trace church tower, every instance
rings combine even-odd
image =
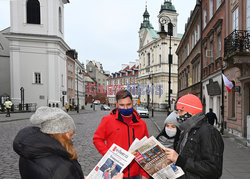
[[[54,35],[62,38],[63,40],[64,34],[64,4],[69,3],[69,0],[11,0],[11,29],[10,31],[14,33],[34,34],[45,35]]]
[[[145,8],[145,11],[143,15],[143,22],[141,24],[139,32],[140,43],[140,47],[144,44],[141,44],[143,40],[144,32],[145,34],[146,29],[154,29],[152,25],[151,26],[150,21],[149,19],[150,15],[147,10],[147,5]]]
[[[10,3],[11,23],[10,32],[6,36],[10,43],[10,75],[11,97],[12,101],[16,104],[19,104],[21,100],[20,89],[24,89],[24,103],[36,103],[37,107],[42,106],[61,106],[63,95],[65,95],[66,87],[66,51],[70,49],[64,40],[64,5],[70,2],[67,0],[11,0]]]
[[[159,19],[164,16],[168,16],[170,19],[174,27],[173,28],[173,37],[177,37],[177,18],[178,14],[176,12],[174,5],[173,5],[171,0],[164,0],[164,4],[160,6],[162,7],[161,8],[159,12],[158,19]],[[161,25],[159,22],[159,32],[161,29]],[[167,29],[167,23],[165,26],[165,29]]]

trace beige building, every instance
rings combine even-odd
[[[107,101],[107,80],[109,76],[109,72],[103,70],[102,64],[99,62],[93,60],[93,61],[86,60],[86,71],[91,79],[95,82],[95,85],[91,87],[94,92],[92,96],[91,94],[91,98],[100,100],[102,103],[106,103]],[[88,98],[89,100],[89,96],[87,96]]]
[[[149,106],[153,106],[155,110],[166,110],[168,106],[168,101],[169,89],[168,91],[169,66],[168,60],[170,40],[168,35],[166,39],[161,39],[150,23],[149,18],[149,14],[146,7],[146,9],[143,15],[143,22],[141,25],[139,32],[139,36],[140,40],[138,54],[139,52],[139,68],[138,83],[140,87],[140,92],[139,97],[143,105]],[[173,55],[173,62],[171,65],[171,91],[172,89],[171,97],[171,101],[175,101],[177,96],[178,78],[178,60],[177,56],[175,52],[181,39],[181,35],[177,33],[177,17],[178,15],[171,1],[165,1],[161,7],[160,12],[157,18],[161,18],[163,16],[168,16],[171,20],[174,26],[173,31],[173,35],[171,38],[171,45],[172,47],[171,52]],[[171,102],[171,108],[172,110],[175,104]],[[159,23],[159,30],[161,26]]]

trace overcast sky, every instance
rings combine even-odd
[[[145,6],[146,0],[70,0],[70,4],[66,4],[64,13],[65,17],[65,41],[72,49],[76,49],[78,52],[78,56],[79,60],[86,64],[86,60],[95,60],[101,62],[105,70],[112,72],[120,70],[122,64],[127,64],[131,61],[135,61],[138,57],[137,51],[139,46],[139,40],[138,33],[140,26],[140,24],[143,20],[143,14],[145,10]],[[177,28],[178,33],[184,33],[184,29],[187,19],[190,15],[190,11],[194,8],[196,0],[171,0],[176,9],[178,14],[179,14]],[[165,0],[147,0],[147,5],[150,16],[150,21],[156,31],[158,29],[158,16],[161,5]],[[9,0],[0,0],[0,30],[10,26],[10,20]]]

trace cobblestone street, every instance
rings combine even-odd
[[[75,121],[77,129],[75,137],[75,144],[74,144],[79,156],[79,161],[86,176],[89,173],[97,163],[100,160],[101,156],[95,148],[92,142],[93,135],[103,116],[109,114],[109,111],[101,111],[98,105],[95,112],[88,105],[86,110],[82,110],[78,115],[75,111],[71,111],[70,114]],[[19,130],[29,125],[30,125],[29,118],[33,113],[13,113],[10,118],[6,118],[4,114],[0,114],[0,158],[1,156],[0,165],[0,179],[20,179],[18,167],[18,158],[17,154],[13,151],[12,147],[12,143],[15,136]],[[249,178],[250,174],[249,168],[250,162],[249,155],[250,157],[250,148],[245,146],[237,139],[231,135],[227,134],[223,136],[225,145],[224,155],[223,172],[222,179],[240,179]],[[163,127],[163,122],[166,118],[166,114],[162,112],[155,112],[153,119],[150,112],[150,118],[143,118],[147,124],[149,135],[157,136],[159,132],[159,128],[161,131]]]
[[[109,114],[109,111],[101,111],[97,105],[96,109],[98,110],[94,111],[88,106],[86,110],[80,111],[79,115],[75,111],[71,111],[70,114],[75,121],[77,129],[75,137],[75,144],[74,144],[79,156],[79,161],[86,176],[89,173],[97,163],[100,160],[101,156],[95,148],[92,142],[93,135],[103,116]],[[0,136],[1,134],[0,145],[1,156],[0,165],[0,179],[19,179],[20,177],[18,167],[18,158],[17,154],[13,151],[12,147],[12,143],[15,136],[19,130],[31,124],[28,119],[32,114],[30,113],[13,113],[10,118],[6,118],[4,114],[0,114]],[[149,135],[153,135],[155,136],[159,133],[157,128],[150,118],[144,118],[147,124],[149,131]]]

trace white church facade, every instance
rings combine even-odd
[[[64,5],[70,2],[68,1],[69,0],[11,0],[10,3],[11,23],[9,32],[3,34],[9,41],[10,74],[10,95],[11,99],[14,104],[19,104],[21,100],[20,88],[24,89],[24,96],[25,103],[36,103],[37,107],[42,106],[62,106],[62,100],[63,94],[66,100],[65,90],[66,92],[67,90],[66,58],[66,51],[70,49],[64,40]]]
[[[153,106],[155,110],[166,110],[168,107],[168,103],[169,87],[168,83],[169,79],[169,58],[168,60],[170,40],[168,35],[166,39],[161,39],[157,32],[150,23],[149,18],[149,14],[146,6],[146,9],[143,15],[143,22],[141,25],[139,32],[139,39],[140,39],[138,52],[139,56],[139,69],[138,82],[141,88],[140,97],[141,103],[146,106]],[[174,26],[173,31],[173,35],[171,38],[171,52],[173,56],[173,61],[171,65],[171,88],[172,92],[170,95],[172,104],[170,109],[173,109],[175,100],[176,102],[178,83],[178,58],[175,52],[178,46],[181,39],[181,35],[177,33],[177,14],[174,6],[173,6],[171,1],[165,1],[161,8],[160,12],[158,16],[159,20],[163,16],[168,16],[171,20]],[[159,22],[159,31],[161,30],[161,26]]]

